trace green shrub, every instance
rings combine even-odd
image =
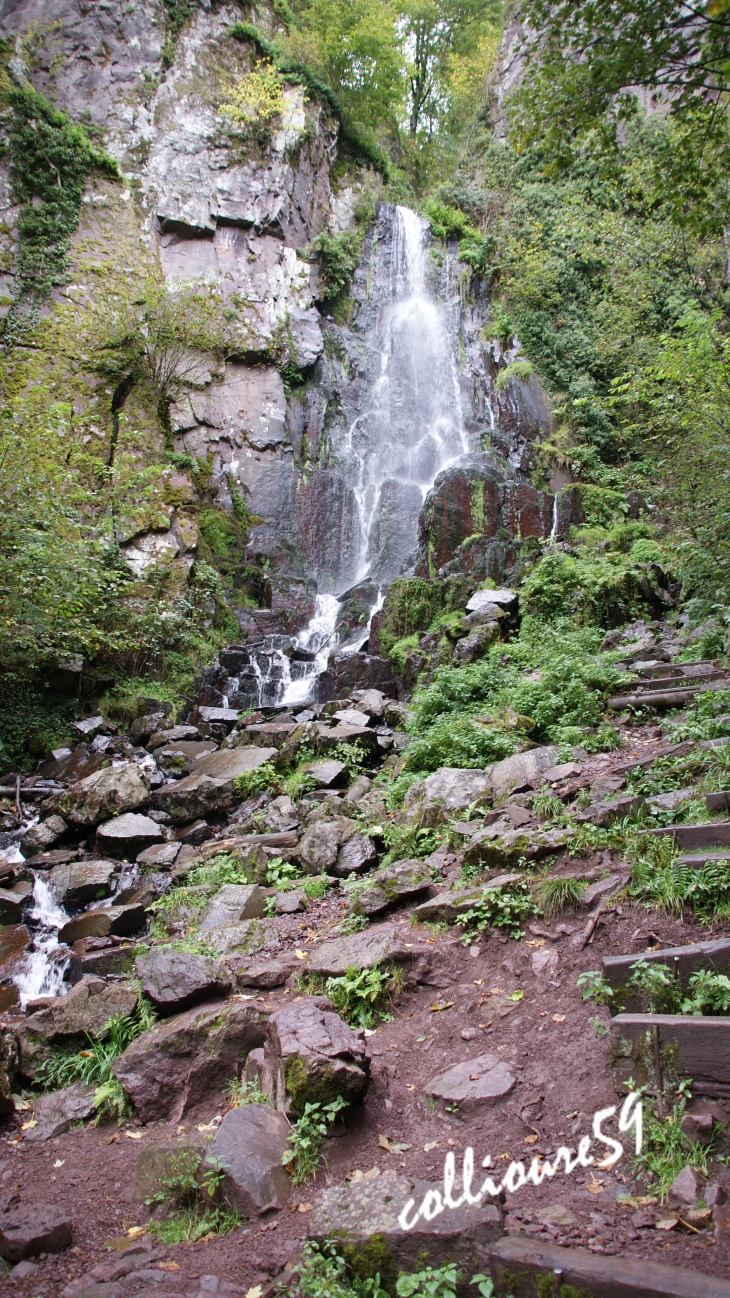
[[[334,1121],[338,1112],[346,1106],[346,1102],[340,1095],[334,1100],[326,1105],[319,1102],[307,1102],[301,1115],[291,1126],[288,1138],[288,1147],[282,1158],[282,1162],[287,1168],[295,1185],[300,1185],[315,1176],[322,1159],[322,1145],[328,1128]]]
[[[129,1015],[119,1014],[111,1017],[95,1037],[87,1033],[87,1047],[80,1052],[64,1047],[55,1047],[50,1057],[40,1064],[36,1072],[36,1085],[43,1091],[57,1090],[76,1082],[97,1087],[94,1098],[97,1121],[104,1116],[116,1116],[121,1119],[129,1110],[127,1099],[112,1069],[113,1062],[134,1040],[153,1025],[155,1017],[151,1004],[145,997],[140,996],[136,1007]]]
[[[639,594],[637,573],[623,556],[609,552],[603,555],[568,554],[558,549],[546,553],[525,580],[522,593],[523,608],[528,612],[547,621],[571,615],[579,625],[616,626],[628,620],[638,608]]]
[[[508,886],[490,889],[487,885],[482,896],[469,910],[459,917],[459,924],[464,930],[464,940],[468,941],[490,928],[505,929],[515,940],[523,935],[524,931],[521,926],[526,917],[535,913],[536,905],[525,883],[519,882]]]
[[[322,231],[315,239],[312,246],[317,254],[320,270],[320,278],[323,299],[328,300],[336,299],[348,291],[352,277],[358,263],[362,246],[362,237],[356,232],[344,231],[334,236]]]
[[[397,577],[389,586],[379,621],[379,632],[381,649],[388,654],[397,642],[408,639],[416,632],[425,632],[443,610],[443,596],[441,584],[420,578]]]
[[[330,997],[337,1012],[351,1025],[368,1028],[387,1017],[386,1010],[398,981],[392,968],[381,966],[369,969],[357,969],[351,965],[344,975],[329,978],[325,985],[326,994]]]
[[[234,791],[237,796],[243,798],[248,797],[257,792],[269,790],[278,792],[281,786],[281,780],[272,762],[266,762],[260,766],[243,772],[234,778],[233,785]]]

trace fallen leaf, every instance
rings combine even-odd
[[[430,1012],[440,1012],[445,1010],[454,1006],[455,1002],[441,1002],[437,1001],[432,1003],[429,1007]]]
[[[422,1035],[417,1038],[416,1039],[416,1043],[421,1043],[429,1039],[430,1039],[430,1037],[426,1035]]]
[[[296,949],[294,954],[297,959],[303,959],[307,958],[308,952],[301,949]]]
[[[170,1272],[176,1271],[180,1269],[179,1263],[172,1260],[160,1261],[158,1264],[159,1269]]]
[[[524,991],[521,989],[517,989],[508,995],[507,999],[516,1002],[521,1001],[524,995]]]
[[[423,1148],[425,1152],[429,1152],[434,1148],[438,1147],[439,1142],[435,1141],[425,1143]]]
[[[481,1074],[479,1073],[473,1073],[469,1075],[469,1080],[477,1080],[480,1078]]]
[[[415,1091],[415,1089],[416,1089],[414,1084],[406,1084],[406,1089],[411,1092]]]
[[[127,1130],[125,1134],[126,1134],[128,1138],[135,1140],[140,1140],[143,1136],[143,1132],[135,1132]]]
[[[677,1226],[679,1218],[675,1215],[671,1215],[660,1219],[655,1222],[655,1229],[663,1231],[668,1231],[673,1229]]]
[[[545,946],[545,939],[539,938],[534,939],[526,941],[526,946],[533,948],[539,948]]]
[[[127,1236],[131,1238],[135,1238],[145,1233],[147,1227],[135,1225],[127,1229]]]
[[[93,1052],[89,1050],[82,1050],[77,1053],[81,1056],[88,1058],[93,1058],[94,1056]]]
[[[479,980],[474,980],[474,985],[479,986],[483,985],[484,979],[477,979]]]
[[[580,1110],[575,1110],[568,1113],[564,1116],[568,1119],[570,1119],[578,1117]]]
[[[554,1014],[552,1017],[552,1021],[556,1023],[563,1023],[566,1019],[566,1015],[562,1014]]]
[[[38,1124],[36,1119],[32,1119],[20,1125],[23,1131],[35,1128]]]
[[[478,1024],[479,1028],[485,1029],[493,1025],[493,1021],[491,1020]]]
[[[523,1143],[530,1145],[535,1143],[538,1139],[538,1134],[532,1134],[525,1138]]]
[[[549,1011],[541,1011],[540,1014],[541,1018],[542,1017],[548,1016]]]
[[[391,1143],[388,1137],[382,1134],[378,1134],[378,1147],[382,1148],[391,1153],[392,1148]]]
[[[501,1161],[509,1159],[512,1157],[511,1152],[508,1151],[497,1156],[497,1161]]]
[[[497,986],[490,988],[490,994],[496,995],[504,993],[505,989]]]
[[[260,1298],[263,1291],[263,1286],[259,1284],[249,1287],[244,1298]]]
[[[214,1232],[210,1232],[199,1239],[200,1240],[194,1241],[198,1243],[208,1242],[216,1239],[216,1235]]]
[[[447,1143],[451,1146],[455,1146],[457,1143],[457,1141],[453,1139],[449,1138]]]
[[[314,1205],[309,1203],[302,1202],[298,1204],[297,1211],[300,1213],[306,1213],[314,1210]]]
[[[115,1132],[106,1138],[105,1138],[103,1143],[106,1145],[110,1145],[119,1141],[120,1139],[120,1134],[117,1132]]]
[[[55,1168],[60,1168],[65,1164],[65,1160],[57,1158],[52,1166]]]
[[[598,1195],[604,1192],[605,1185],[603,1181],[595,1178],[592,1176],[590,1181],[585,1183],[585,1189],[590,1193],[594,1195]]]
[[[397,1044],[395,1043],[389,1043],[389,1049],[393,1049],[397,1050],[399,1048]]]

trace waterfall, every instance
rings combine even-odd
[[[370,342],[377,361],[364,405],[346,431],[342,444],[334,447],[337,458],[351,484],[357,507],[358,529],[354,583],[369,577],[387,582],[400,573],[416,548],[418,518],[424,499],[439,474],[462,457],[469,449],[464,425],[457,356],[446,307],[431,296],[427,283],[428,259],[427,222],[405,206],[394,208],[389,281],[383,310],[378,313]]]
[[[25,1008],[27,1002],[38,997],[60,995],[64,990],[64,975],[69,958],[55,958],[59,946],[58,931],[70,918],[58,904],[42,873],[34,872],[33,906],[29,918],[38,925],[33,937],[33,950],[24,956],[20,969],[12,977],[19,991],[21,1007]]]
[[[283,704],[294,705],[306,702],[310,696],[313,684],[319,674],[326,669],[329,654],[337,641],[335,626],[340,603],[336,597],[331,595],[317,595],[316,600],[316,610],[314,616],[303,631],[292,640],[293,649],[313,655],[311,659],[294,660],[289,663],[289,680],[281,700]]]

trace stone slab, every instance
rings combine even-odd
[[[226,1113],[209,1148],[208,1159],[226,1172],[218,1191],[245,1217],[255,1216],[271,1208],[283,1209],[291,1193],[293,1183],[281,1162],[289,1139],[289,1123],[283,1115],[264,1103],[243,1105]]]
[[[491,1106],[511,1092],[517,1081],[510,1071],[508,1064],[495,1054],[489,1052],[482,1055],[456,1064],[433,1078],[424,1088],[424,1093],[447,1103],[457,1103],[462,1110]]]
[[[562,1289],[572,1285],[573,1292],[590,1294],[592,1298],[730,1298],[730,1281],[673,1265],[655,1262],[645,1258],[628,1258],[600,1256],[581,1249],[570,1249],[531,1240],[523,1236],[516,1235],[503,1238],[490,1246],[490,1272],[499,1293],[505,1292],[504,1285],[507,1277],[518,1277],[517,1286],[509,1285],[516,1298],[531,1297],[540,1291],[537,1287],[538,1277],[545,1284],[548,1277],[555,1283],[556,1271]]]

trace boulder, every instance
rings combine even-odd
[[[211,1091],[238,1075],[249,1051],[264,1044],[265,1018],[251,1002],[227,1001],[208,1006],[198,1007],[160,1023],[141,1035],[114,1061],[113,1068],[141,1121],[166,1120],[179,1121],[183,1114],[209,1096]]]
[[[119,866],[118,862],[105,859],[77,861],[54,867],[46,877],[54,897],[64,909],[75,909],[110,896]]]
[[[14,1113],[15,1107],[13,1096],[16,1086],[16,1079],[19,1069],[19,1059],[17,1039],[13,1030],[9,1027],[0,1026],[0,1119]]]
[[[423,1271],[425,1266],[436,1268],[453,1263],[461,1270],[466,1282],[460,1293],[473,1293],[467,1284],[473,1274],[489,1272],[488,1248],[502,1233],[501,1206],[493,1201],[444,1211],[429,1221],[420,1216],[412,1229],[404,1230],[398,1219],[408,1201],[412,1199],[415,1213],[427,1195],[443,1195],[443,1183],[429,1183],[389,1170],[374,1178],[361,1177],[323,1191],[309,1222],[308,1237],[318,1242],[334,1237],[343,1241],[349,1263],[356,1275],[369,1278],[379,1271],[381,1284],[393,1293],[398,1274]],[[458,1198],[460,1181],[457,1176],[454,1194]]]
[[[334,819],[325,821],[317,821],[308,826],[299,843],[296,854],[307,874],[316,874],[327,872],[334,867],[338,854],[341,838],[340,827]]]
[[[73,728],[84,738],[90,742],[99,734],[106,730],[116,733],[116,726],[110,726],[103,716],[97,715],[73,723]]]
[[[147,744],[151,736],[156,733],[164,730],[167,724],[167,714],[162,711],[154,711],[137,718],[131,723],[129,733],[132,743],[136,745]]]
[[[455,664],[468,664],[482,657],[500,636],[499,624],[495,621],[478,627],[469,634],[458,640],[453,653],[453,660]]]
[[[408,822],[433,828],[449,820],[456,819],[471,805],[490,806],[492,799],[492,784],[488,774],[480,770],[452,768],[441,768],[424,779],[416,782],[407,791],[404,801],[405,818]]]
[[[55,799],[55,810],[66,820],[78,825],[92,826],[127,812],[136,810],[149,802],[149,784],[137,765],[132,763],[122,766],[112,766],[99,770],[71,786],[69,790]]]
[[[182,743],[201,741],[200,730],[194,725],[181,724],[161,731],[156,731],[149,739],[146,747],[152,752],[159,748]],[[212,741],[203,741],[207,750],[211,751],[215,746]]]
[[[277,748],[250,746],[233,749],[220,749],[197,759],[192,773],[155,791],[153,801],[156,808],[167,812],[175,824],[183,824],[214,811],[227,809],[236,801],[235,779],[277,757]]]
[[[455,887],[433,896],[414,908],[413,914],[419,921],[424,923],[444,921],[450,924],[455,923],[459,917],[468,911],[483,897],[485,888],[504,886],[522,879],[522,873],[506,873],[498,876],[484,885]]]
[[[374,689],[369,689],[357,694],[356,702],[358,710],[364,713],[372,720],[381,721],[384,715],[384,710],[386,702],[386,697],[380,690]]]
[[[260,918],[265,914],[265,897],[258,885],[245,885],[229,884],[223,886],[211,899],[203,915],[199,928],[201,932],[225,925],[236,924],[244,920]]]
[[[42,1253],[57,1253],[69,1246],[72,1240],[72,1228],[68,1211],[51,1205],[45,1206],[26,1205],[0,1213],[0,1256],[12,1263],[18,1263],[27,1258],[35,1257]]]
[[[496,605],[508,613],[516,611],[518,604],[518,595],[514,591],[504,589],[484,589],[476,591],[467,602],[466,608],[469,613],[480,612],[492,605]]]
[[[70,946],[81,938],[114,936],[125,937],[137,933],[144,927],[146,920],[145,907],[141,904],[132,902],[128,904],[89,910],[75,917],[62,927],[59,932],[59,940]]]
[[[341,762],[335,759],[327,759],[322,761],[311,763],[305,768],[307,775],[311,776],[318,788],[330,788],[343,785],[347,782],[347,767]]]
[[[292,971],[291,965],[274,960],[251,960],[233,955],[225,959],[221,964],[237,988],[253,987],[267,990],[276,987],[283,986]]]
[[[344,974],[351,967],[358,969],[370,969],[387,960],[394,960],[400,963],[409,960],[410,950],[406,948],[398,928],[393,924],[381,924],[347,936],[333,939],[317,946],[310,954],[305,967],[307,972],[320,974],[324,976],[338,976]]]
[[[336,1014],[328,998],[315,996],[304,998],[275,1012],[269,1020],[264,1051],[264,1083],[277,1109],[291,1115],[301,1115],[307,1102],[330,1102],[340,1095],[349,1103],[362,1099],[368,1088],[370,1065],[364,1032],[352,1029]]]
[[[24,910],[30,899],[30,894],[17,893],[7,889],[0,888],[0,925],[7,925],[16,926],[20,923]]]
[[[380,913],[415,896],[431,887],[432,881],[429,868],[424,862],[414,859],[404,859],[383,867],[351,887],[348,913],[368,916]]]
[[[245,1217],[254,1217],[270,1208],[282,1209],[291,1194],[292,1182],[281,1161],[287,1148],[290,1127],[285,1116],[264,1103],[242,1105],[229,1111],[224,1117],[209,1148],[208,1162],[226,1172],[219,1186],[221,1196]]]
[[[354,744],[364,750],[365,754],[371,757],[376,757],[378,753],[378,737],[374,730],[367,725],[349,725],[340,723],[332,728],[322,721],[316,725],[317,735],[317,751],[325,755],[342,743]]]
[[[204,935],[207,943],[220,955],[235,953],[242,955],[249,955],[267,948],[275,949],[281,944],[276,931],[266,920],[250,919],[235,923],[222,924],[205,930]]]
[[[613,801],[597,801],[583,811],[576,814],[574,819],[579,823],[590,823],[597,826],[607,828],[617,820],[635,815],[644,806],[645,800],[641,795],[634,796],[626,794]]]
[[[149,868],[153,869],[169,867],[175,864],[182,846],[179,841],[167,841],[147,848],[136,856],[136,862],[144,868]]]
[[[377,853],[372,839],[356,834],[339,848],[335,861],[331,868],[334,875],[341,877],[345,877],[363,872],[375,865],[377,861]]]
[[[146,816],[133,813],[126,813],[99,826],[96,835],[96,842],[99,852],[115,859],[134,860],[140,851],[162,842],[163,832],[161,826]]]
[[[33,825],[24,833],[20,844],[22,852],[26,859],[34,856],[51,848],[66,831],[68,826],[61,816],[53,814],[44,821],[40,821]]]
[[[368,777],[362,775],[357,777],[346,793],[345,800],[350,803],[355,804],[371,791],[373,787],[373,781]]]
[[[297,829],[299,824],[299,817],[296,807],[291,798],[286,795],[281,795],[271,801],[266,809],[265,824],[267,829],[273,833],[284,833]]]
[[[484,867],[506,867],[516,863],[521,859],[534,860],[559,851],[570,841],[569,831],[561,829],[547,830],[529,830],[525,828],[512,829],[507,821],[498,821],[473,836],[464,854],[464,863]]]
[[[306,910],[310,902],[304,889],[300,887],[279,892],[275,899],[274,909],[277,915],[293,914]]]
[[[367,713],[358,710],[353,708],[346,708],[336,711],[331,714],[334,720],[343,725],[358,727],[367,727],[370,723],[370,718]]]
[[[17,970],[30,943],[30,933],[27,927],[23,925],[7,925],[0,928],[0,984],[10,979]]]
[[[456,1103],[463,1110],[490,1106],[511,1092],[517,1082],[505,1061],[494,1053],[486,1053],[475,1058],[458,1063],[433,1078],[424,1088],[425,1094],[448,1103]]]
[[[135,963],[136,973],[144,993],[161,1013],[179,1012],[201,1001],[226,995],[230,991],[231,981],[215,960],[198,954],[155,947],[146,955],[138,957]]]
[[[33,1101],[33,1118],[38,1124],[25,1133],[25,1139],[31,1141],[44,1141],[68,1131],[72,1123],[87,1120],[95,1114],[94,1097],[96,1086],[75,1083],[58,1091],[36,1097]]]
[[[493,785],[495,797],[527,790],[538,787],[543,777],[543,773],[556,765],[559,758],[559,747],[555,745],[547,745],[516,754],[501,761],[490,768],[490,777]]]
[[[48,1007],[14,1022],[19,1051],[19,1072],[33,1081],[38,1064],[49,1057],[52,1047],[57,1044],[83,1049],[88,1036],[100,1037],[110,1018],[120,1014],[129,1014],[136,1008],[137,993],[116,984],[108,984],[99,978],[86,975],[66,994],[53,1000]]]

